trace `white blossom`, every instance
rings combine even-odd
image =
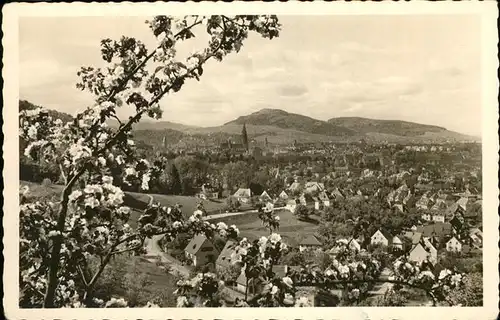
[[[281,279],[283,280],[283,281],[287,286],[291,287],[293,286],[293,282],[291,278],[289,277],[285,277]]]
[[[172,225],[173,228],[176,229],[180,227],[182,225],[181,222],[177,221],[175,221]]]
[[[123,206],[118,209],[118,213],[123,215],[127,215],[129,214],[131,210],[130,208],[126,206]]]
[[[103,176],[102,178],[102,182],[105,184],[112,184],[113,182],[113,177],[109,176]]]
[[[55,231],[54,230],[50,231],[47,235],[49,238],[59,236],[61,233],[59,231]]]
[[[118,155],[116,158],[116,163],[117,161],[118,165],[121,165],[125,163],[124,159],[122,155]]]
[[[106,164],[106,159],[103,157],[98,157],[98,161],[101,166],[105,166]]]
[[[451,271],[447,269],[443,269],[442,271],[441,269],[439,276],[439,280],[445,279],[444,278],[452,273]]]
[[[162,33],[158,34],[157,39],[159,43],[163,42],[166,38],[166,33],[164,32],[160,32]]]
[[[194,216],[200,218],[201,218],[203,213],[201,210],[195,210],[193,213]]]
[[[99,200],[98,200],[94,197],[89,197],[84,200],[84,205],[87,207],[94,208],[100,205]]]
[[[217,228],[221,230],[225,230],[229,227],[223,222],[219,222],[218,224],[217,222]]]
[[[137,171],[133,168],[129,167],[125,169],[125,175],[128,176],[135,176],[137,175]]]
[[[349,267],[344,265],[340,265],[338,268],[338,269],[340,273],[340,274],[345,275],[349,274],[350,269],[349,268]]]
[[[269,238],[269,241],[274,244],[275,243],[276,243],[281,241],[281,237],[280,235],[276,233],[272,233]]]
[[[278,292],[278,287],[274,285],[273,285],[271,289],[271,294],[274,295]]]
[[[121,66],[117,66],[114,71],[116,77],[118,78],[122,78],[125,72],[124,68]]]
[[[28,132],[27,133],[29,138],[34,140],[35,138],[36,140],[37,134],[38,132],[36,127],[32,125],[28,128]]]
[[[459,285],[462,279],[462,275],[460,274],[454,274],[453,276],[452,274],[451,280],[451,284],[455,286]]]
[[[427,277],[433,280],[435,279],[435,277],[433,273],[429,271],[422,271],[424,272],[420,273],[419,278],[420,279],[424,277]]]
[[[77,190],[73,191],[69,196],[69,200],[71,201],[74,201],[80,197],[83,193],[79,190]]]
[[[311,305],[308,298],[304,296],[303,296],[296,300],[295,307],[307,307],[311,306]]]
[[[227,235],[227,231],[225,229],[221,229],[220,231],[219,229],[219,235],[222,237],[226,237]]]
[[[149,173],[142,175],[141,189],[144,190],[149,190],[150,173],[149,175]]]
[[[118,299],[114,298],[110,298],[112,299],[106,303],[105,306],[106,308],[111,307],[125,307],[127,306],[127,302],[122,298]]]
[[[259,246],[263,246],[267,243],[268,239],[266,237],[262,236],[261,236],[258,242]]]

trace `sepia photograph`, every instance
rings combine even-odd
[[[183,313],[178,309],[171,315],[204,318],[219,314],[213,308],[247,308],[237,316],[254,317],[253,308],[314,308],[321,313],[275,313],[296,317],[330,314],[346,309],[359,310],[358,318],[379,319],[367,310],[405,318],[404,310],[442,311],[440,318],[470,316],[493,320],[498,299],[498,178],[498,112],[496,70],[496,7],[482,4],[468,14],[458,6],[442,6],[456,11],[429,12],[438,5],[423,6],[425,10],[396,14],[369,6],[338,7],[340,12],[317,5],[316,14],[308,14],[304,4],[264,7],[207,5],[206,13],[195,7],[126,6],[82,5],[80,14],[74,4],[11,6],[6,16],[16,29],[4,38],[12,48],[3,76],[12,71],[9,100],[4,100],[4,207],[5,255],[9,257],[9,310],[35,318],[39,309],[66,310],[133,308],[162,308],[212,308],[209,313]],[[116,318],[99,310],[88,315]],[[128,317],[135,313],[121,311],[116,317]]]

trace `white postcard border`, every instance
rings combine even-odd
[[[3,155],[4,163],[4,219],[4,305],[7,319],[71,318],[76,319],[134,319],[258,319],[262,318],[329,319],[495,319],[498,312],[498,204],[498,115],[497,42],[496,21],[498,14],[496,2],[413,2],[385,2],[373,3],[347,2],[326,3],[322,2],[306,3],[295,2],[281,3],[251,3],[245,2],[223,3],[112,3],[108,4],[96,3],[36,3],[8,4],[3,7],[3,27],[4,67],[3,71],[4,87],[3,129],[4,137]],[[252,309],[231,308],[213,309],[208,308],[184,309],[25,309],[18,309],[18,246],[18,187],[19,183],[18,126],[18,21],[19,17],[36,16],[54,17],[59,16],[150,16],[162,14],[255,14],[270,13],[291,15],[318,14],[352,15],[463,14],[479,14],[482,18],[482,68],[483,172],[483,205],[484,245],[483,249],[484,277],[484,306],[475,308],[457,307],[406,307],[402,308],[374,307],[305,308],[266,308]]]

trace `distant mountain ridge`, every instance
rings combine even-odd
[[[245,116],[241,116],[220,126],[206,127],[193,126],[167,121],[160,121],[144,120],[134,125],[134,135],[136,139],[146,145],[153,146],[161,146],[166,141],[166,146],[184,148],[193,146],[216,145],[229,139],[237,142],[241,135],[242,126],[245,122],[250,140],[261,142],[267,140],[270,144],[289,145],[295,141],[300,142],[355,142],[363,139],[370,143],[379,143],[383,142],[396,143],[436,143],[470,141],[468,142],[481,141],[479,138],[451,131],[439,126],[396,120],[380,120],[357,117],[338,117],[324,121],[278,109],[265,108]],[[48,111],[56,117],[65,120],[73,119],[70,115],[53,110]],[[26,101],[20,101],[20,110],[36,106]],[[117,126],[116,122],[110,121],[110,126]]]
[[[401,136],[405,136],[422,135],[426,132],[435,132],[446,131],[446,128],[432,125],[421,124],[412,122],[397,120],[381,120],[358,117],[336,117],[328,120],[329,123],[353,130],[359,133],[366,133],[373,132],[398,135]]]
[[[348,128],[329,123],[325,121],[319,120],[299,114],[291,113],[278,109],[270,109],[266,108],[246,116],[241,116],[236,119],[225,124],[225,125],[234,124],[244,124],[275,126],[284,129],[291,129],[304,132],[329,136],[353,136],[357,134],[355,131]]]

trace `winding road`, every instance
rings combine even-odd
[[[156,235],[151,238],[146,239],[145,246],[146,244],[146,258],[152,262],[156,262],[159,258],[161,262],[169,263],[171,269],[170,273],[176,275],[174,274],[179,274],[183,276],[188,277],[191,271],[180,262],[162,250],[159,244],[159,239],[160,241],[163,235]],[[254,213],[259,212],[256,210],[248,210],[248,211],[217,214],[203,217],[203,219],[207,221],[217,219],[228,217]],[[149,199],[149,204],[151,204],[154,200],[153,196],[148,195]],[[278,209],[284,209],[282,208],[275,208]]]

